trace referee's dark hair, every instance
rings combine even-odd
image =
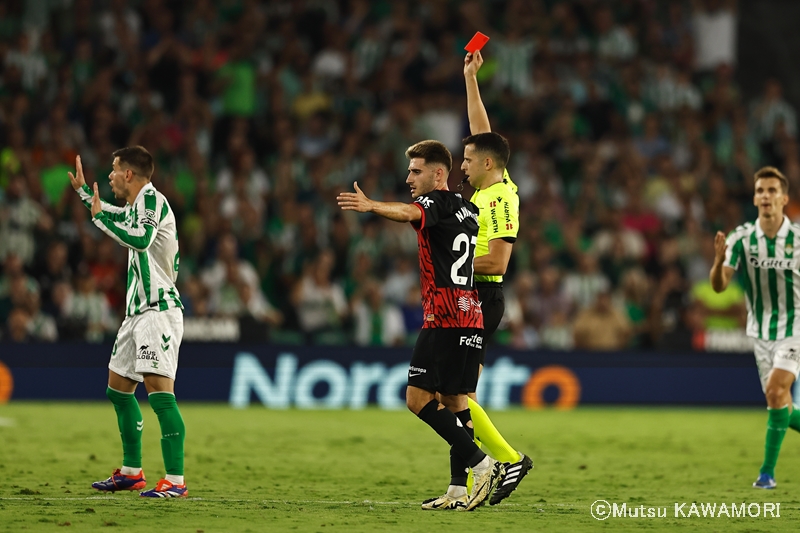
[[[779,180],[783,194],[788,194],[789,188],[789,181],[777,168],[770,166],[766,166],[757,171],[754,176],[754,184],[760,179],[774,178]]]
[[[413,145],[406,150],[405,154],[408,159],[420,158],[424,160],[426,164],[437,163],[441,164],[446,168],[448,173],[452,170],[452,155],[446,146],[441,142],[434,140],[424,140]]]
[[[144,178],[150,180],[154,171],[154,161],[152,155],[142,146],[137,145],[123,148],[114,151],[112,155],[119,158],[119,164],[130,169],[136,175]]]
[[[474,150],[479,153],[487,154],[493,159],[496,166],[500,169],[506,169],[510,156],[510,147],[507,139],[501,135],[495,132],[485,132],[468,136],[462,140],[463,146],[474,145]]]

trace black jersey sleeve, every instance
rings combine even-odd
[[[429,228],[437,225],[444,216],[451,211],[450,200],[447,195],[442,194],[438,191],[431,191],[430,193],[417,197],[413,202],[422,212],[422,217],[420,221],[414,223],[415,228],[420,229]]]

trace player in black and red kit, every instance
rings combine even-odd
[[[374,213],[394,221],[411,223],[418,235],[421,286],[424,321],[421,333],[415,346],[410,366],[406,399],[408,408],[451,445],[451,485],[444,496],[423,503],[423,509],[471,510],[482,504],[505,474],[503,465],[482,452],[472,439],[474,435],[466,395],[476,390],[481,353],[483,320],[473,277],[473,260],[478,231],[478,207],[448,189],[447,179],[452,166],[452,157],[448,149],[439,141],[427,140],[411,146],[406,152],[409,162],[407,182],[414,202],[410,204],[369,200],[354,182],[355,193],[342,193],[336,198],[342,209]],[[466,491],[467,468],[473,468],[474,483],[470,495]]]

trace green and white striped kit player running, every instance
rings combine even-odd
[[[795,258],[795,244],[800,245],[800,226],[792,223],[785,217],[775,238],[771,239],[766,236],[758,223],[746,223],[736,228],[726,239],[727,247],[724,265],[740,271],[747,298],[747,335],[755,339],[755,356],[764,393],[770,370],[774,367],[781,368],[797,375],[800,368],[800,350],[800,299],[800,255]]]
[[[757,221],[739,226],[727,236],[718,231],[714,238],[715,258],[709,276],[714,291],[721,294],[732,280],[735,270],[739,270],[746,295],[747,317],[747,336],[754,338],[754,352],[761,384],[767,403],[768,415],[764,459],[758,477],[753,486],[760,489],[774,489],[777,485],[775,478],[775,469],[783,440],[789,428],[800,431],[800,410],[792,402],[792,387],[800,371],[800,317],[797,310],[800,305],[800,262],[795,257],[795,248],[800,242],[800,226],[792,223],[783,213],[788,200],[789,182],[779,170],[773,167],[764,167],[755,173],[753,202],[759,213]]]

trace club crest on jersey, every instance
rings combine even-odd
[[[784,250],[786,257],[791,257],[793,254],[793,244],[789,243],[787,243],[784,248]]]
[[[416,202],[421,204],[422,206],[426,208],[430,208],[430,207],[434,202],[432,199],[426,196],[420,196],[415,200]]]
[[[473,309],[480,313],[481,311],[481,302],[465,296],[460,296],[457,300],[457,305],[460,310],[464,312],[467,312]]]

